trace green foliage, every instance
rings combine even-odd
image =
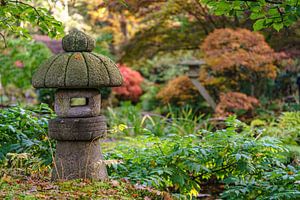
[[[45,104],[41,104],[41,105],[37,107],[30,110],[19,107],[18,106],[0,110],[0,162],[2,162],[5,158],[8,153],[27,153],[31,156],[39,158],[42,163],[46,164],[50,164],[52,160],[50,145],[50,141],[47,137],[48,123],[48,119],[52,118],[55,116],[52,110],[49,109]]]
[[[63,35],[63,27],[61,22],[57,21],[54,17],[50,15],[48,10],[46,8],[38,7],[31,6],[32,0],[25,0],[21,1],[17,0],[0,0],[0,24],[1,30],[6,30],[15,34],[26,38],[30,38],[29,29],[28,31],[27,25],[29,24],[33,26],[37,26],[43,32],[47,34],[51,37],[57,37]]]
[[[300,169],[290,165],[281,168],[277,168],[271,171],[267,171],[262,173],[263,179],[256,179],[249,176],[242,178],[236,177],[225,180],[228,185],[225,192],[222,195],[223,198],[228,199],[234,199],[238,200],[243,199],[255,200],[270,199],[270,200],[289,199],[290,200],[295,199],[295,200],[300,198],[300,186],[299,182],[300,178]]]
[[[54,97],[56,89],[48,88],[40,88],[42,89],[38,89],[37,92],[39,102],[47,104],[52,108],[54,107],[54,98],[56,97]]]
[[[146,83],[147,85],[144,87],[143,88],[144,94],[140,97],[141,103],[143,110],[149,111],[154,110],[160,109],[159,108],[159,104],[160,104],[156,96],[160,89],[158,85],[157,85]]]
[[[245,17],[249,18],[255,22],[253,25],[253,29],[257,31],[262,29],[271,27],[278,31],[285,27],[287,27],[298,21],[300,14],[300,6],[298,0],[275,1],[265,0],[254,1],[248,0],[237,0],[233,1],[227,0],[220,0],[216,1],[210,0],[204,0],[200,2],[206,3],[216,15],[237,16],[241,16],[245,15]]]
[[[300,144],[300,112],[285,112],[281,114],[281,115],[278,122],[275,122],[271,123],[267,126],[263,127],[266,134],[280,138],[283,142],[287,144],[291,144],[295,145],[296,144]]]
[[[158,55],[151,59],[147,59],[146,61],[141,64],[137,64],[136,67],[142,74],[142,75],[150,81],[156,83],[164,83],[180,75],[184,74],[188,71],[188,67],[186,66],[179,66],[178,64],[188,57],[188,54],[184,52],[180,51],[172,54],[165,54],[161,56]]]
[[[177,111],[173,111],[169,108],[169,113],[165,116],[157,114],[144,112],[141,111],[141,105],[134,106],[129,102],[122,102],[121,107],[115,108],[109,108],[107,113],[109,126],[111,130],[117,137],[124,136],[130,136],[145,135],[152,134],[156,136],[163,136],[169,134],[185,135],[197,133],[201,126],[206,126],[206,123],[202,116],[195,116],[193,112],[190,108],[181,109]],[[118,133],[118,130],[119,125],[126,125],[127,128]]]
[[[125,178],[135,182],[139,182],[146,185],[150,185],[162,189],[166,189],[173,192],[188,195],[195,195],[201,191],[201,185],[209,180],[216,179],[220,183],[239,178],[244,181],[250,178],[257,180],[264,180],[271,186],[272,182],[267,182],[268,172],[274,173],[278,170],[287,168],[283,163],[287,161],[284,154],[287,150],[281,145],[279,141],[273,138],[265,137],[258,139],[253,138],[255,132],[246,125],[232,117],[227,119],[225,129],[214,132],[206,131],[201,131],[196,134],[187,134],[183,136],[171,133],[163,137],[157,137],[149,133],[149,136],[140,136],[136,138],[130,138],[126,141],[122,141],[106,152],[106,158],[120,160],[121,164],[114,164],[109,168],[111,176],[117,178]],[[287,182],[284,186],[286,190],[291,186],[291,182]]]
[[[104,33],[97,37],[96,41],[96,45],[93,51],[96,53],[101,54],[107,56],[112,59],[114,59],[114,56],[110,53],[109,48],[109,46],[112,42],[112,36],[113,35]]]
[[[50,57],[51,53],[49,49],[43,44],[32,41],[18,40],[8,40],[8,48],[4,49],[0,52],[0,66],[1,82],[4,87],[9,84],[13,84],[19,88],[23,88],[25,89],[31,87],[31,78],[34,70],[45,60]]]

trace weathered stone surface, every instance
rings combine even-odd
[[[74,53],[66,53],[58,54],[56,58],[46,62],[41,66],[33,76],[33,86],[36,88],[93,88],[121,86],[123,81],[122,77],[118,68],[113,61],[108,58],[104,56],[91,53],[83,52],[76,52]]]
[[[104,180],[108,178],[106,167],[103,161],[103,157],[101,152],[100,143],[98,139],[93,141],[89,142],[80,141],[82,142],[74,141],[58,141],[56,147],[56,151],[54,168],[52,174],[52,180],[63,179],[69,180],[71,179],[86,178],[98,180]]]
[[[102,138],[106,135],[106,131],[107,127],[106,124],[106,120],[104,116],[97,116],[99,117],[83,118],[58,118],[50,120],[49,121],[49,129],[48,133],[50,138],[55,139],[61,141],[91,141],[95,139],[96,138]]]
[[[65,74],[67,65],[69,58],[72,54],[73,53],[67,53],[65,54],[60,54],[50,66],[45,74],[41,77],[39,78],[44,79],[45,85],[45,87],[57,87],[61,85],[65,85]]]
[[[98,90],[94,89],[59,89],[55,94],[55,103],[54,107],[56,114],[60,117],[91,117],[100,115],[101,103],[101,96]],[[73,98],[86,98],[87,100],[87,105],[77,106],[72,106],[71,103],[71,99]]]
[[[85,53],[84,51],[83,55],[86,61],[89,71],[89,87],[97,87],[100,85],[110,84],[110,78],[108,72],[106,68],[100,60],[92,54],[90,53]]]
[[[72,31],[62,39],[62,45],[64,50],[68,52],[90,52],[94,49],[95,45],[95,40],[83,32],[77,30],[73,30],[75,31]]]
[[[44,62],[41,65],[35,72],[35,73],[32,79],[32,83],[33,87],[40,88],[45,87],[45,76],[51,65],[59,55],[54,55]]]
[[[121,86],[123,81],[123,79],[120,73],[119,69],[115,63],[110,59],[109,58],[102,55],[94,54],[93,52],[93,56],[94,55],[102,62],[106,69],[108,73],[109,77],[109,86]]]
[[[89,77],[88,78],[88,73],[89,69],[88,69],[86,64],[84,58],[81,53],[74,53],[69,59],[69,60],[66,72],[65,81],[65,86],[69,88],[77,88],[88,87]]]

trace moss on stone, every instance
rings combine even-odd
[[[69,59],[69,60],[66,72],[65,81],[65,87],[70,88],[84,88],[82,87],[88,88],[88,78],[87,67],[84,58],[81,53],[77,52],[78,53],[74,53]]]
[[[82,32],[77,30],[73,30],[75,31],[70,32],[70,34],[66,35],[62,40],[63,49],[68,52],[90,52],[94,49],[95,45],[95,40],[89,36]]]
[[[92,51],[95,45],[95,41],[83,32],[77,30],[72,32],[63,38],[63,44],[64,50],[69,51],[66,53],[62,53],[52,57],[41,65],[34,75],[32,81],[34,87],[39,88],[96,88],[114,86],[120,86],[123,80],[119,70],[115,63],[107,57],[88,52]]]
[[[40,67],[36,70],[32,78],[32,83],[33,87],[39,88],[44,87],[45,87],[45,76],[47,72],[50,67],[50,66],[55,60],[59,55],[54,55],[42,63]]]
[[[118,68],[114,62],[109,58],[102,55],[97,55],[97,56],[101,61],[102,59],[103,64],[105,65],[110,77],[110,82],[109,86],[121,86],[123,81],[122,77]],[[96,55],[95,53],[94,55]]]
[[[61,87],[65,85],[65,74],[66,68],[69,58],[70,57],[72,53],[63,53],[65,54],[60,54],[60,56],[53,62],[45,76],[45,87],[49,87],[56,88]]]
[[[108,73],[105,67],[101,61],[96,57],[92,54],[88,53],[83,53],[83,55],[86,61],[89,71],[89,87],[94,87],[98,88],[100,84],[101,85],[109,85],[110,81],[110,78]]]

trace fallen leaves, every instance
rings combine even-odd
[[[31,176],[16,177],[4,173],[0,179],[0,199],[8,197],[12,197],[18,199],[23,199],[27,198],[31,199],[129,199],[152,200],[158,199],[171,200],[172,198],[165,192],[158,191],[151,188],[140,185],[132,185],[127,179],[117,180],[112,180],[104,182],[97,181],[93,181],[86,179],[79,179],[71,181],[65,181],[51,182],[49,179],[50,173],[46,176],[42,175],[39,177],[35,175]]]

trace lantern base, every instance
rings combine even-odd
[[[56,150],[56,154],[54,164],[54,168],[52,172],[52,180],[56,180],[63,179],[61,180],[80,179],[87,179],[104,180],[108,178],[107,170],[104,162],[101,150],[100,143],[99,139],[92,141],[57,141]]]

